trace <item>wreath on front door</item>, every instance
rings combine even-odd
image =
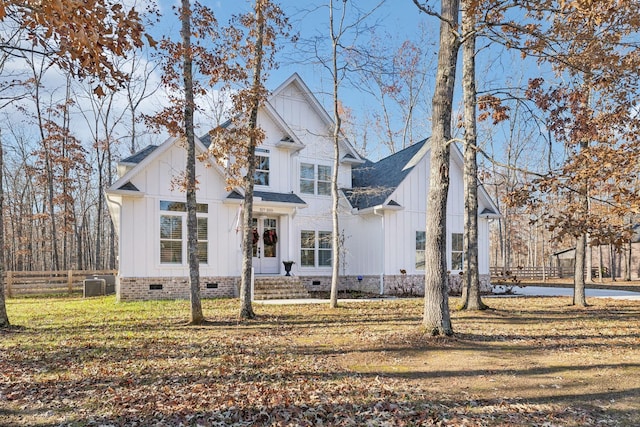
[[[263,240],[266,246],[267,245],[274,245],[277,243],[278,239],[277,234],[275,230],[271,229],[272,230],[265,230],[263,234]]]
[[[256,245],[258,243],[259,239],[259,234],[257,229],[253,229],[252,239],[253,241],[253,245]]]

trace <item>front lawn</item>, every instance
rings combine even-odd
[[[187,326],[188,301],[172,301],[117,304],[113,297],[86,298],[8,299],[9,316],[16,328],[0,331],[0,425],[26,426],[128,425],[132,426],[321,425],[468,425],[629,426],[640,425],[640,303],[631,301],[588,299],[593,305],[583,310],[569,306],[570,298],[486,298],[492,310],[482,312],[453,312],[455,338],[435,338],[423,335],[420,326],[422,299],[348,303],[333,311],[326,305],[254,305],[259,317],[254,321],[238,322],[238,300],[204,300],[206,326]]]

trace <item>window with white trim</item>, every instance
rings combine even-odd
[[[301,256],[300,258],[302,267],[328,267],[332,265],[332,250],[331,237],[332,233],[328,231],[302,230],[301,233]]]
[[[451,270],[463,270],[464,260],[464,254],[463,233],[451,233]]]
[[[199,263],[203,264],[208,264],[208,217],[197,217],[197,239]]]
[[[182,222],[182,216],[166,215],[161,215],[160,220],[160,259],[161,263],[182,264],[183,260],[183,235],[182,231],[183,227]]]
[[[324,165],[316,165],[308,163],[300,163],[300,192],[305,194],[330,195],[331,191],[332,167]]]
[[[255,158],[255,162],[256,168],[254,176],[254,185],[269,186],[270,160],[268,156],[256,155]]]
[[[331,195],[331,166],[317,165],[317,195]]]
[[[415,259],[416,257],[415,268],[417,270],[425,270],[425,255],[426,231],[416,231],[415,248]]]
[[[186,257],[186,238],[187,234],[186,225],[186,203],[182,202],[164,201],[160,201],[160,264],[184,264]],[[208,204],[197,204],[196,208],[197,222],[198,253],[200,263],[204,264],[208,263],[208,219],[206,215],[208,212]]]

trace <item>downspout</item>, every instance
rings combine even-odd
[[[382,254],[381,265],[381,270],[379,282],[379,294],[384,296],[384,280],[385,258],[385,229],[384,212],[378,212],[383,210],[377,207],[373,211],[374,215],[381,217],[381,229],[382,243],[381,245],[382,249],[381,254]]]

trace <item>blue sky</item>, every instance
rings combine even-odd
[[[325,49],[330,48],[328,1],[306,1],[284,0],[279,2],[284,12],[289,18],[292,28],[292,33],[298,33],[301,42],[295,45],[286,41],[277,56],[279,68],[269,72],[268,88],[274,88],[296,71],[326,107],[331,106],[331,75],[310,55],[302,52],[305,41],[317,37],[325,37]],[[416,40],[422,31],[421,24],[427,26],[427,31],[437,34],[438,23],[435,19],[420,13],[411,0],[388,0],[383,2],[367,20],[368,25],[376,28],[365,31],[354,38],[352,33],[345,37],[345,44],[361,43],[367,46],[367,41],[374,31],[389,52],[376,52],[376,54],[392,56],[404,40]],[[352,109],[358,120],[364,120],[364,116],[378,108],[376,99],[345,81],[340,88],[340,99],[345,106]],[[215,12],[220,25],[225,24],[231,15],[248,11],[253,6],[253,1],[220,0],[206,4]],[[177,36],[179,28],[171,11],[172,2],[162,1],[160,5],[163,14],[162,23],[154,32],[158,31],[165,35],[171,34]],[[365,0],[356,2],[363,11],[368,11],[378,5],[378,1]],[[376,149],[371,141],[371,156],[378,157],[388,154],[384,149]],[[431,45],[425,51],[426,55],[436,56],[435,40],[430,40]],[[345,22],[349,23],[353,21],[353,15],[348,15]],[[426,129],[420,139],[429,135]],[[343,2],[335,1],[338,5]],[[426,90],[430,93],[430,86]]]
[[[368,47],[370,36],[375,33],[379,40],[378,47],[370,49],[382,57],[392,57],[404,40],[411,40],[423,47],[423,55],[430,76],[435,74],[439,21],[420,12],[411,0],[387,0],[367,19],[368,25],[374,26],[375,30],[362,31],[355,41]],[[274,89],[294,72],[298,72],[326,108],[331,106],[331,75],[313,57],[302,50],[304,43],[285,42],[277,57],[280,67],[270,73],[268,88]],[[353,111],[357,128],[353,133],[352,142],[357,146],[361,146],[366,129],[367,150],[365,154],[373,160],[388,155],[389,151],[382,142],[384,138],[372,124],[372,116],[381,112],[379,97],[369,94],[360,87],[355,87],[346,82],[340,87],[340,101]],[[316,1],[284,0],[280,2],[283,10],[289,17],[293,32],[297,32],[301,41],[320,36],[326,49],[330,47],[328,0]],[[515,83],[521,83],[529,75],[538,73],[534,62],[527,70],[514,55],[495,56],[498,49],[482,49],[478,59],[478,90],[482,91],[488,86],[504,86],[505,79],[510,79]],[[423,99],[417,109],[414,142],[430,136],[430,103],[434,83],[432,78],[425,83]],[[160,23],[149,29],[156,39],[163,36],[178,37],[180,25],[172,10],[172,6],[179,3],[175,0],[160,0],[160,9],[163,14]],[[245,0],[219,0],[205,3],[214,10],[220,25],[225,25],[231,15],[245,12],[251,9],[253,2]],[[76,110],[72,114],[72,129],[83,142],[91,141],[92,136],[88,131],[87,121],[78,111],[90,111],[87,94],[81,88],[76,97]],[[36,143],[38,137],[33,125],[23,112],[7,108],[4,112],[7,121],[14,123],[18,131]],[[64,75],[51,71],[44,80],[48,96],[56,103],[64,99]],[[161,91],[142,104],[139,110],[149,114],[168,101]],[[499,141],[505,139],[504,130],[483,124],[487,132],[480,134],[485,142],[490,140]],[[138,137],[139,149],[150,143],[159,144],[166,138],[166,134],[147,134]],[[395,129],[403,126],[397,107],[391,106],[391,120]],[[363,11],[372,8],[379,2],[370,0],[353,0]],[[128,129],[124,126],[119,126],[115,136],[123,141],[127,141]],[[115,101],[115,109],[126,109],[126,101],[121,94]],[[211,124],[205,119],[200,119],[201,125],[198,134],[204,134]],[[150,85],[158,84],[160,76],[157,71],[150,79]],[[351,34],[343,40],[344,44],[355,43]],[[24,100],[25,109],[33,108],[30,100]],[[122,155],[128,155],[127,145],[122,145]],[[347,16],[347,23],[353,22],[353,13]],[[15,67],[23,68],[23,64],[16,62]],[[343,2],[336,0],[338,5]]]

